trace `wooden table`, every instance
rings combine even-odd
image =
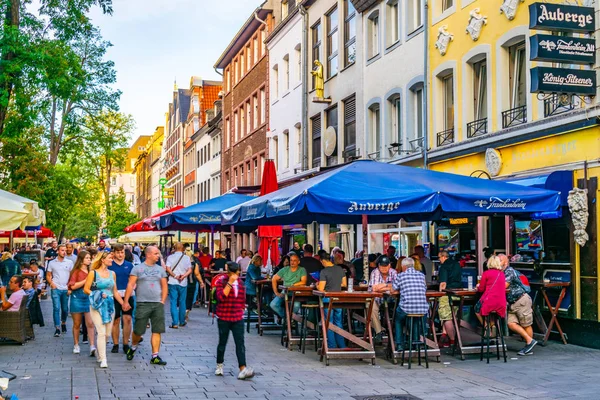
[[[294,312],[294,305],[296,302],[303,303],[307,303],[312,300],[316,302],[317,298],[313,293],[315,287],[307,286],[294,286],[286,287],[280,284],[278,287],[284,295],[285,303],[286,320],[283,329],[282,336],[283,344],[291,351],[294,344],[300,345],[301,340],[301,336],[294,336],[292,329],[292,319],[300,324],[305,323],[307,328],[313,330],[317,329],[316,325],[308,320],[304,323],[303,316]],[[315,341],[314,337],[306,340]]]
[[[262,300],[265,288],[270,288],[272,284],[272,280],[264,278],[259,280],[255,280],[254,282],[257,288],[257,298],[258,318],[257,327],[258,333],[261,337],[265,331],[271,331],[276,330],[278,331],[282,329],[282,325],[276,323],[274,313],[270,309],[269,305],[267,304],[265,309],[269,316],[263,316],[263,307]]]
[[[393,292],[384,294],[384,314],[389,334],[388,347],[388,355],[394,364],[397,364],[397,359],[402,357],[402,350],[396,350],[394,331],[395,326],[394,322],[399,300],[399,292]],[[425,341],[428,347],[428,356],[436,357],[437,362],[440,362],[440,351],[435,328],[435,317],[439,304],[439,298],[445,296],[446,292],[427,290],[426,295],[430,308],[428,319],[429,324],[431,329],[432,339],[425,337]],[[388,301],[386,300],[391,297],[394,299],[394,307],[390,317]],[[421,348],[422,355],[424,356],[424,350]]]
[[[316,291],[312,292],[319,298],[319,305],[323,338],[320,361],[325,358],[327,367],[330,359],[370,359],[373,366],[375,363],[375,352],[371,330],[371,316],[374,299],[382,297],[382,294],[371,292],[349,292],[345,291],[337,292],[327,292]],[[364,334],[362,338],[356,336],[349,331],[347,331],[330,323],[333,308],[351,310],[366,310],[366,314],[364,318],[365,326]],[[328,349],[326,337],[329,329],[345,338],[345,339],[359,347],[350,347],[342,349]]]
[[[481,338],[481,329],[473,326],[466,321],[462,320],[463,307],[467,302],[467,305],[475,305],[477,292],[475,289],[471,290],[465,289],[446,289],[445,292],[448,297],[452,314],[452,320],[455,330],[456,337],[452,352],[453,356],[458,349],[462,360],[465,360],[465,354],[476,354],[481,352],[481,344],[480,340],[477,344],[466,345],[463,341],[460,327],[461,328],[467,329],[475,333]],[[453,297],[460,297],[459,308],[455,314]],[[501,329],[501,327],[497,327],[497,329]]]
[[[545,302],[549,309],[551,314],[551,318],[548,326],[543,319],[540,308],[540,304],[534,300],[534,313],[536,322],[543,336],[541,344],[545,346],[554,325],[556,325],[556,327],[564,344],[567,344],[566,336],[563,332],[557,318],[559,309],[562,301],[565,297],[567,288],[570,286],[570,282],[554,282],[530,281],[530,286],[539,286]],[[547,289],[560,289],[560,294],[554,306],[552,304],[547,294]]]

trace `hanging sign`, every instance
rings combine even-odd
[[[563,63],[565,62],[577,64],[595,64],[595,59],[596,47],[594,39],[577,38],[573,37],[539,34],[530,37],[531,60],[536,61],[559,62]]]
[[[539,3],[534,3],[529,6],[530,22],[530,29],[557,31],[590,32],[595,32],[594,12],[594,8],[590,7],[583,7],[551,3]]]
[[[531,69],[531,92],[536,93],[540,92],[547,93],[557,93],[574,94],[592,96],[596,94],[596,73],[592,70],[585,70],[569,69],[546,67],[535,67]]]

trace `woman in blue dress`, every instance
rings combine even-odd
[[[73,324],[73,337],[74,343],[73,354],[80,354],[79,338],[82,322],[86,324],[90,346],[90,356],[92,357],[96,355],[94,327],[90,314],[90,307],[89,296],[84,293],[83,289],[88,276],[91,263],[91,256],[88,251],[81,250],[78,255],[74,266],[70,273],[68,285],[70,304],[69,308],[72,316]]]

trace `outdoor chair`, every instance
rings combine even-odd
[[[484,323],[482,327],[481,342],[480,361],[483,361],[484,351],[484,344],[487,344],[487,364],[489,364],[490,356],[490,341],[493,339],[491,333],[491,323],[494,322],[496,327],[496,333],[495,338],[497,359],[500,360],[499,342],[501,342],[503,353],[504,362],[506,363],[507,361],[506,349],[504,341],[503,327],[505,322],[496,312],[491,312],[490,314],[484,317]]]
[[[307,323],[308,318],[311,311],[315,311],[319,309],[319,304],[302,304],[301,307],[302,324],[301,325],[301,339],[299,351],[300,349],[304,355],[305,354],[306,344],[306,340],[309,330]],[[317,352],[320,347],[321,336],[320,335],[319,318],[319,314],[320,313],[316,312],[316,320],[314,329],[312,329],[313,333],[312,337],[315,341],[315,351]]]
[[[406,320],[409,353],[408,358],[408,369],[411,369],[412,353],[413,345],[416,345],[416,350],[418,354],[418,365],[421,366],[421,346],[423,347],[426,366],[427,370],[429,368],[427,351],[425,319],[425,315],[421,314],[408,314]],[[406,347],[405,345],[402,350],[401,366],[403,367]],[[416,332],[417,341],[413,341],[413,337]],[[416,319],[416,330],[414,330],[414,325]]]
[[[27,308],[27,299],[24,297],[18,312],[0,311],[0,338],[4,338],[23,344],[26,342],[28,336],[27,323],[29,320],[29,312]],[[32,336],[33,336],[32,328],[30,327]]]

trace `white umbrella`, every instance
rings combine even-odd
[[[13,230],[17,228],[25,229],[28,226],[38,226],[46,223],[45,215],[45,211],[41,209],[36,201],[0,189],[0,230]]]

